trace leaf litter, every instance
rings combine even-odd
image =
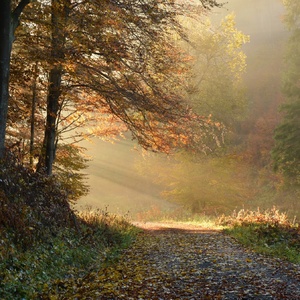
[[[143,225],[144,230],[137,238],[134,244],[124,252],[118,261],[103,268],[96,272],[92,272],[81,278],[73,278],[63,281],[58,281],[43,295],[41,299],[126,299],[130,300],[155,299],[159,300],[170,299],[187,299],[191,300],[202,299],[300,299],[300,265],[290,263],[280,259],[265,256],[254,252],[240,245],[231,237],[220,231],[208,230],[191,225],[169,224],[163,226],[158,224]]]

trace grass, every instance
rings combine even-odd
[[[178,208],[174,210],[164,211],[154,205],[151,209],[137,215],[137,220],[145,222],[175,222],[192,224],[201,226],[205,228],[218,229],[223,229],[225,233],[229,234],[242,244],[252,249],[257,252],[276,257],[285,259],[294,263],[300,263],[300,229],[299,224],[296,224],[295,219],[291,222],[286,213],[281,212],[275,207],[261,211],[260,209],[254,210],[245,210],[235,211],[229,216],[214,217],[203,214],[196,214],[182,208]]]
[[[276,257],[285,259],[294,263],[300,263],[300,226],[293,221],[288,220],[287,215],[284,213],[279,212],[279,210],[274,207],[272,209],[263,211],[258,210],[256,211],[242,210],[237,213],[234,212],[231,216],[224,216],[220,217],[218,223],[221,225],[226,226],[225,232],[233,237],[242,244],[252,249],[257,252]]]
[[[99,269],[102,265],[110,263],[119,255],[120,251],[132,241],[137,233],[137,229],[126,221],[126,219],[110,214],[106,211],[99,211],[87,211],[79,215],[80,225],[80,234],[76,231],[69,228],[61,231],[46,242],[38,244],[33,248],[23,251],[14,246],[10,238],[9,233],[2,233],[0,241],[1,245],[0,258],[0,288],[1,292],[0,299],[10,300],[11,299],[34,299],[39,298],[39,294],[46,290],[51,291],[51,285],[57,281],[69,278],[80,278],[93,271]]]
[[[224,228],[221,226],[216,224],[216,217],[210,216],[205,214],[197,213],[193,213],[187,209],[182,207],[178,207],[174,209],[163,210],[159,207],[154,205],[149,210],[142,212],[138,213],[135,217],[136,221],[143,222],[162,222],[166,223],[171,222],[183,223],[197,225],[207,228]]]
[[[5,159],[0,161],[0,300],[37,299],[49,299],[49,297],[44,298],[40,295],[52,295],[51,290],[56,289],[56,282],[71,279],[79,279],[87,274],[100,269],[102,265],[108,264],[116,258],[122,249],[130,243],[138,230],[123,218],[110,214],[106,211],[94,211],[88,210],[80,214],[76,213],[70,206],[70,200],[74,200],[78,186],[67,184],[57,175],[49,176],[42,172],[37,172],[21,164],[18,158],[12,153],[7,151]]]
[[[98,273],[100,268],[111,264],[117,259],[124,248],[128,247],[138,233],[138,229],[129,223],[126,218],[111,214],[104,210],[94,210],[88,209],[76,215],[78,226],[60,227],[55,231],[47,231],[47,239],[42,239],[38,242],[37,238],[45,236],[40,234],[33,239],[34,243],[30,246],[22,240],[20,246],[16,242],[16,233],[6,227],[0,227],[0,299],[51,299],[51,295],[57,295],[58,289],[73,288],[69,284],[91,274]],[[286,259],[295,263],[300,263],[300,230],[299,225],[289,221],[286,214],[280,212],[275,208],[263,211],[242,210],[229,216],[221,216],[216,222],[216,218],[201,214],[194,214],[181,208],[173,211],[162,211],[154,206],[151,210],[140,215],[138,221],[157,221],[196,224],[207,228],[226,227],[225,232],[233,236],[241,243],[258,252]],[[36,230],[36,226],[32,228],[31,223],[25,223],[26,218],[24,222],[27,231],[20,231],[31,234]],[[22,227],[17,225],[17,229]]]
[[[196,223],[211,224],[211,225],[215,224],[215,218],[204,214],[197,213],[193,213],[186,209],[180,206],[174,209],[164,210],[154,204],[151,208],[145,211],[137,213],[135,217],[136,220],[142,222],[173,222]]]

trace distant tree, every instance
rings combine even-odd
[[[251,187],[249,177],[248,166],[237,160],[235,156],[227,157],[214,157],[194,155],[193,157],[188,152],[182,152],[170,157],[162,157],[161,155],[147,154],[135,164],[139,173],[142,174],[160,186],[162,190],[161,195],[165,200],[181,205],[187,209],[194,213],[202,213],[211,214],[228,212],[239,206],[247,205],[256,193],[256,190]]]
[[[288,48],[286,56],[286,69],[285,76],[283,80],[283,92],[286,98],[286,103],[282,106],[282,110],[284,113],[283,119],[275,131],[275,146],[272,153],[274,161],[274,166],[275,170],[280,170],[286,178],[286,182],[290,185],[300,186],[300,124],[299,120],[300,112],[300,85],[299,87],[300,74],[300,3],[296,1],[285,0],[284,2],[286,9],[285,23],[291,32],[290,38],[288,42]]]
[[[282,106],[282,110],[286,113],[280,125],[276,128],[275,133],[275,146],[272,153],[274,161],[274,166],[275,170],[281,170],[286,178],[288,183],[293,185],[294,184],[300,185],[300,145],[299,141],[300,133],[299,119],[300,109],[300,101],[298,100]]]
[[[216,29],[209,21],[198,24],[194,22],[190,34],[190,58],[191,64],[195,63],[192,72],[192,78],[187,79],[187,97],[198,114],[206,118],[208,127],[206,136],[204,128],[195,127],[194,131],[198,132],[201,137],[197,142],[197,146],[192,147],[188,144],[184,151],[179,151],[172,157],[161,161],[152,157],[145,159],[138,164],[138,170],[143,174],[152,174],[154,180],[162,186],[162,196],[168,200],[181,204],[196,213],[203,212],[213,213],[215,211],[223,211],[233,208],[237,205],[246,203],[248,198],[253,195],[252,190],[246,187],[245,178],[249,175],[245,171],[248,167],[236,160],[236,156],[230,155],[219,157],[214,156],[223,143],[224,131],[229,130],[234,131],[234,126],[244,113],[245,102],[241,77],[246,67],[244,54],[241,49],[242,45],[248,41],[248,37],[236,29],[233,15],[229,15]],[[219,134],[215,133],[219,127]],[[186,43],[181,45],[186,48]],[[215,131],[210,130],[215,127]]]
[[[249,37],[238,30],[235,26],[235,16],[231,13],[218,25],[212,25],[208,18],[201,22],[191,19],[182,18],[181,22],[188,31],[188,43],[181,42],[180,45],[189,52],[189,57],[186,59],[189,61],[191,70],[186,77],[185,88],[185,96],[191,104],[193,110],[210,124],[207,131],[201,126],[194,126],[193,131],[198,132],[199,138],[192,139],[195,143],[188,142],[186,149],[196,152],[211,153],[225,143],[226,137],[229,138],[235,130],[236,123],[244,116],[246,107],[245,92],[241,77],[246,68],[246,56],[240,47],[249,41]]]
[[[273,136],[274,130],[278,124],[280,120],[280,115],[278,111],[278,107],[283,100],[283,96],[277,93],[276,98],[277,99],[273,99],[273,105],[268,106],[262,110],[261,107],[254,106],[257,109],[253,109],[247,121],[243,122],[241,126],[248,131],[245,139],[244,140],[243,151],[241,151],[240,156],[244,161],[249,163],[252,167],[255,166],[259,169],[261,168],[269,170],[270,174],[274,173],[272,169],[272,159],[270,154],[271,150],[274,146],[274,140]],[[255,99],[253,102],[257,100]]]
[[[195,58],[192,62],[192,76],[188,83],[188,97],[191,99],[193,106],[200,115],[211,115],[211,119],[222,123],[228,128],[232,130],[237,121],[241,119],[245,114],[246,101],[245,96],[245,89],[242,83],[242,76],[246,69],[246,56],[241,47],[249,41],[249,36],[244,34],[236,28],[235,18],[235,14],[230,14],[217,26],[213,26],[208,18],[205,22],[199,23],[192,23],[189,27],[189,52]]]

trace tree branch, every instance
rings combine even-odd
[[[12,14],[12,21],[13,31],[14,33],[16,29],[19,25],[19,18],[24,9],[30,2],[30,0],[21,0],[17,6],[14,10]]]

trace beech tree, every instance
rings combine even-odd
[[[11,0],[3,0],[0,4],[0,71],[0,159],[3,158],[5,147],[5,142],[6,126],[8,106],[9,94],[9,81],[10,61],[13,39],[14,41],[14,34],[16,29],[19,24],[19,19],[22,12],[25,7],[31,0],[22,0],[18,2],[16,8],[12,11],[11,6]]]
[[[172,37],[173,32],[177,32],[182,38],[186,36],[178,20],[178,16],[194,12],[198,13],[217,5],[215,1],[201,0],[197,3],[176,3],[172,1],[145,1],[137,0],[130,3],[122,1],[100,1],[96,0],[84,1],[63,0],[37,1],[28,7],[30,0],[14,1],[15,8],[11,15],[11,1],[3,1],[1,5],[3,16],[12,16],[9,18],[1,18],[2,40],[7,42],[6,50],[0,55],[7,56],[3,61],[9,66],[13,37],[20,15],[27,5],[27,12],[32,12],[35,6],[39,5],[35,19],[29,18],[27,29],[34,28],[33,24],[39,19],[50,28],[44,32],[49,39],[47,47],[49,56],[47,72],[41,75],[48,79],[47,102],[44,140],[40,157],[40,165],[50,176],[52,169],[61,125],[64,123],[75,124],[74,117],[63,111],[65,103],[71,103],[75,115],[84,110],[90,113],[100,112],[112,119],[121,121],[143,147],[157,151],[169,151],[170,147],[175,146],[186,138],[177,139],[182,136],[188,120],[196,118],[187,107],[183,97],[175,89],[180,83],[178,75],[185,69],[180,62],[183,56],[181,52],[176,50]],[[1,118],[2,146],[4,150],[4,143],[8,98],[8,69],[3,67],[3,75],[1,79],[3,94],[1,98],[3,118]],[[34,83],[38,75],[35,73],[32,87],[33,101],[36,87]],[[39,71],[39,62],[35,57],[34,61],[35,71]],[[31,141],[34,135],[34,122],[31,122]],[[33,102],[30,118],[33,119],[35,107]],[[207,125],[207,120],[199,119],[200,123]]]
[[[220,26],[214,26],[208,21],[193,25],[190,34],[190,59],[193,66],[191,73],[193,76],[187,78],[187,95],[198,114],[205,117],[209,125],[207,135],[203,135],[203,128],[194,128],[202,135],[196,147],[191,148],[189,144],[184,151],[179,151],[171,158],[157,162],[157,158],[149,156],[143,161],[138,164],[138,171],[144,174],[151,174],[156,182],[162,185],[163,190],[162,195],[165,199],[178,203],[190,209],[194,212],[204,212],[223,211],[233,208],[238,204],[246,203],[250,189],[245,185],[246,178],[245,171],[248,167],[237,161],[235,155],[229,154],[215,155],[220,154],[218,150],[223,149],[225,136],[229,131],[234,132],[234,124],[241,118],[245,104],[241,77],[246,67],[246,57],[241,48],[250,38],[235,28],[234,15],[229,15],[221,22]],[[227,143],[229,149],[231,143]],[[219,135],[217,131],[219,127]]]
[[[71,3],[69,1],[51,0],[51,26],[50,59],[53,65],[49,73],[48,91],[47,100],[47,113],[45,129],[45,135],[42,149],[42,153],[40,158],[41,166],[45,167],[46,173],[51,176],[52,172],[52,168],[55,157],[56,145],[56,135],[57,127],[56,129],[57,116],[59,109],[59,99],[62,91],[61,84],[64,71],[63,66],[65,53],[66,33],[64,29],[67,25],[70,12]]]
[[[59,61],[66,67],[68,60],[63,61],[51,56],[51,33],[50,29],[51,19],[48,13],[52,7],[35,3],[29,9],[25,10],[17,33],[18,37],[15,41],[11,63],[10,94],[10,101],[7,128],[6,146],[17,153],[21,162],[34,168],[37,156],[40,154],[45,134],[45,116],[47,115],[48,75],[55,64]],[[69,78],[65,75],[60,87],[61,91],[55,125],[55,145],[61,144],[59,148],[61,149],[65,146],[79,148],[75,147],[74,140],[79,141],[85,136],[97,135],[103,138],[115,136],[125,129],[124,127],[104,111],[97,110],[93,104],[96,100],[93,94],[81,93],[80,98],[78,93],[72,89]],[[93,126],[86,132],[87,119]],[[41,11],[46,12],[41,16],[37,14]],[[56,170],[60,169],[56,164]],[[62,151],[58,151],[60,156]],[[63,170],[67,170],[66,165]]]
[[[127,127],[142,146],[149,149],[167,151],[171,145],[176,143],[177,129],[186,121],[182,116],[187,116],[188,112],[182,96],[176,88],[180,83],[178,74],[183,70],[181,50],[175,48],[171,34],[175,31],[181,35],[185,34],[177,20],[178,14],[187,14],[191,8],[171,1],[163,1],[158,5],[157,1],[136,1],[129,5],[122,2],[115,2],[101,3],[101,9],[96,1],[77,6],[76,11],[99,11],[97,17],[91,14],[73,24],[82,23],[81,27],[72,31],[72,43],[68,46],[73,49],[82,49],[76,55],[77,60],[73,68],[77,70],[76,77],[72,78],[74,86],[78,87],[87,94],[93,93],[97,99],[97,107],[106,108],[108,113],[112,114],[125,123]]]
[[[22,17],[22,21],[17,31],[17,38],[14,43],[13,51],[11,61],[10,88],[10,100],[8,114],[6,141],[6,147],[12,151],[20,153],[19,160],[25,165],[29,165],[34,168],[34,159],[39,153],[44,131],[44,119],[46,108],[47,82],[47,74],[48,64],[46,58],[48,59],[49,55],[48,45],[49,37],[46,33],[48,29],[44,18],[39,18],[39,24],[31,22],[36,16],[36,10],[32,8],[25,11]],[[39,9],[36,3],[34,8]]]
[[[209,20],[199,24],[193,24],[189,34],[192,47],[188,50],[194,58],[192,69],[192,75],[188,85],[188,95],[191,99],[194,107],[199,114],[208,116],[211,115],[213,120],[223,123],[228,128],[233,129],[235,123],[244,115],[246,103],[245,100],[245,89],[241,78],[246,69],[246,56],[241,47],[249,41],[249,37],[241,32],[236,27],[234,14],[229,14],[221,21],[220,25],[212,25]]]
[[[124,123],[138,141],[146,148],[158,151],[166,151],[178,142],[179,130],[192,116],[181,95],[172,91],[179,83],[177,74],[183,71],[183,66],[179,62],[182,57],[181,52],[175,51],[171,33],[176,31],[183,37],[184,33],[177,19],[177,15],[189,13],[193,10],[202,11],[218,4],[214,1],[199,1],[198,5],[185,5],[166,0],[159,3],[155,1],[135,1],[129,4],[122,1],[72,1],[54,0],[50,2],[45,1],[37,14],[49,15],[48,20],[51,30],[51,35],[49,43],[49,64],[53,67],[48,71],[49,77],[47,103],[47,115],[43,148],[40,158],[41,166],[45,167],[46,173],[51,174],[54,161],[60,122],[59,118],[68,119],[60,110],[64,107],[64,103],[71,101],[74,108],[74,114],[78,113],[78,108],[83,108],[87,111],[94,113],[98,111]],[[27,11],[32,11],[34,6],[30,6]]]

